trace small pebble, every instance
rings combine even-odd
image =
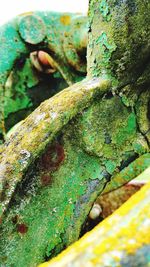
[[[93,220],[97,219],[100,215],[102,211],[102,209],[100,205],[95,203],[94,204],[89,214],[89,218]]]

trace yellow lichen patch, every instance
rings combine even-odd
[[[63,25],[67,26],[70,25],[71,21],[71,17],[68,15],[64,15],[60,17],[60,21]]]
[[[128,257],[128,255],[136,255],[137,251],[144,246],[150,245],[150,211],[149,207],[150,201],[150,183],[145,186],[133,196],[115,212],[82,238],[67,249],[57,257],[49,262],[40,265],[39,267],[44,267],[83,266],[83,264],[89,266],[102,266],[111,266],[110,263],[113,262],[116,264],[114,266],[121,266],[120,262],[123,257]]]
[[[18,15],[20,16],[26,16],[34,14],[33,13],[33,11],[28,11],[30,12],[25,12]]]
[[[0,159],[2,168],[0,170],[0,175],[2,178],[0,182],[0,195],[5,190],[5,197],[2,204],[3,208],[0,213],[5,211],[17,184],[22,178],[24,172],[38,155],[44,150],[47,143],[51,141],[54,137],[60,130],[64,126],[75,116],[86,107],[90,105],[91,101],[93,101],[94,97],[98,95],[103,95],[110,87],[110,81],[97,78],[92,80],[85,80],[67,88],[50,99],[45,101],[31,114],[30,114],[18,128],[17,133],[12,134],[9,144],[5,148],[0,155]],[[28,152],[33,156],[22,162],[22,156],[19,152],[23,150],[30,151]],[[7,178],[11,191],[7,189],[3,186],[3,180]],[[9,161],[9,171],[7,167]],[[42,114],[42,119],[39,120],[41,117]]]
[[[144,162],[146,162],[146,158],[149,159],[150,159],[149,153],[146,154],[144,154],[138,158],[127,167],[121,172],[117,174],[113,177],[112,177],[110,182],[107,185],[102,194],[104,194],[112,191],[124,184],[125,184],[136,177],[136,176],[140,175],[142,171],[144,171],[147,167],[145,169]],[[145,179],[145,174],[143,174],[143,182]]]

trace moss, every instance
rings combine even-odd
[[[142,116],[138,114],[138,121],[134,107],[136,100],[127,102],[128,96],[125,100],[111,92],[117,85],[119,90],[124,90],[124,85],[135,81],[141,72],[141,68],[139,64],[139,58],[134,54],[141,47],[130,46],[136,34],[137,39],[142,33],[129,27],[133,16],[136,22],[138,13],[140,22],[148,16],[143,17],[143,3],[140,11],[138,0],[132,2],[137,4],[137,14],[134,9],[135,5],[131,5],[128,1],[98,1],[90,1],[90,17],[88,61],[88,77],[94,76],[92,80],[87,79],[66,89],[52,98],[42,103],[14,132],[1,151],[0,180],[1,211],[3,215],[1,222],[2,233],[0,254],[2,263],[8,266],[35,266],[46,258],[54,256],[65,247],[78,239],[80,231],[93,202],[109,181],[107,190],[117,187],[131,179],[149,165],[149,154],[141,155],[149,150],[146,139],[140,132],[139,123]],[[131,223],[128,214],[131,208],[127,204],[114,219],[103,224],[103,246],[99,245],[93,250],[95,254],[108,252],[108,244],[111,252],[114,247],[114,240],[121,252],[126,250],[127,254],[137,250],[138,246],[150,241],[144,237],[146,232],[136,237],[143,241],[133,248],[127,241],[132,237],[136,235],[134,227],[132,232],[127,226],[124,233],[124,216],[126,216],[126,222],[132,229],[133,225],[138,227],[142,225],[143,221],[140,217],[140,225],[135,215]],[[56,36],[53,26],[61,25],[59,14],[51,14],[51,19],[49,24],[49,16],[45,13],[36,12],[49,27],[45,44],[47,48],[54,52],[54,60],[58,69],[69,84],[78,78],[75,72],[68,67],[66,58],[61,56],[60,35]],[[146,47],[145,51],[140,54],[147,58],[147,41],[143,35],[140,45]],[[145,211],[140,204],[140,212],[135,206],[135,214],[145,215]],[[92,259],[93,264],[102,261],[106,257]],[[117,228],[116,237],[114,238],[107,236],[111,231],[115,232]],[[64,31],[69,34],[69,27],[65,20]],[[116,222],[123,222],[121,233],[118,225],[116,229]],[[70,54],[68,58],[74,62],[76,54]],[[134,200],[135,205],[144,198],[140,197]],[[35,79],[31,79],[27,86],[33,85]],[[125,236],[125,243],[120,238],[122,232]],[[107,79],[95,78],[96,76],[107,77]],[[148,26],[143,25],[142,30],[146,30]],[[133,68],[137,62],[139,69]],[[123,170],[117,175],[118,170]],[[129,13],[130,17],[126,18]],[[146,202],[144,199],[143,206]]]
[[[110,0],[108,1],[101,0],[97,1],[90,1],[89,10],[89,22],[90,26],[88,50],[88,73],[90,76],[107,75],[111,78],[114,88],[120,86],[127,84],[136,80],[144,70],[144,65],[148,56],[149,46],[148,42],[150,33],[148,26],[150,22],[149,17],[149,9],[150,5],[148,1],[145,3],[140,0],[124,1],[116,1]],[[101,48],[97,42],[100,35],[107,35],[107,40],[113,47],[112,51],[101,46]]]
[[[3,154],[1,154],[1,178],[2,176],[1,184],[3,185],[6,192],[6,197],[3,203],[3,209],[7,206],[15,188],[17,184],[22,178],[22,176],[28,167],[33,161],[45,148],[48,143],[54,138],[55,134],[59,132],[62,127],[67,124],[69,120],[73,117],[79,112],[90,104],[93,99],[98,95],[103,95],[105,91],[107,91],[110,85],[108,81],[99,79],[95,79],[91,81],[86,80],[71,87],[58,94],[54,97],[41,104],[38,109],[34,112],[18,127],[16,132],[12,135],[10,140],[8,140],[9,147],[6,142],[4,152],[6,148],[8,154],[7,163],[3,162]],[[30,152],[30,157],[24,161],[24,158],[20,151],[24,151],[24,150]],[[5,184],[6,176],[9,181],[9,190],[5,188]],[[30,131],[30,141],[28,135],[28,131]],[[13,156],[11,152],[11,151],[13,151]],[[6,163],[6,168],[4,167]]]
[[[77,124],[73,122],[74,127],[73,134],[79,138],[81,146],[90,154],[99,156],[103,163],[103,158],[114,160],[116,166],[120,166],[120,160],[127,151],[133,151],[134,153],[134,148],[132,146],[132,142],[137,139],[138,130],[137,129],[136,118],[135,114],[130,112],[130,110],[122,104],[120,97],[113,97],[110,99],[104,99],[90,106],[90,108],[84,112],[81,116],[77,117]]]
[[[145,266],[149,264],[149,244],[150,240],[149,231],[150,230],[148,217],[149,215],[149,196],[150,184],[146,185],[133,196],[116,211],[83,237],[77,242],[76,242],[57,257],[51,261],[43,263],[38,267],[52,267],[56,266],[60,267],[64,267],[67,265],[76,266],[89,265],[93,267],[97,265],[101,267],[104,266],[131,266],[136,265]]]
[[[100,164],[99,159],[94,157],[92,158],[87,154],[77,147],[70,145],[70,138],[66,137],[59,141],[63,146],[65,155],[65,159],[57,169],[49,168],[49,169],[44,165],[40,166],[49,153],[49,148],[47,148],[41,158],[37,160],[31,170],[27,173],[17,189],[15,195],[12,199],[8,210],[5,216],[3,224],[1,226],[3,230],[1,232],[2,236],[0,244],[0,253],[1,259],[5,255],[8,259],[3,263],[9,266],[13,265],[18,266],[36,266],[39,262],[43,261],[45,257],[49,257],[53,256],[61,250],[63,246],[67,246],[79,237],[81,226],[84,221],[86,216],[90,209],[89,202],[93,202],[97,194],[102,190],[105,183],[105,178],[98,180],[101,167]],[[41,178],[44,172],[45,174],[52,176],[51,183],[46,184],[45,186],[41,185]],[[18,218],[16,224],[12,223],[11,218],[17,215]],[[88,186],[88,180],[96,181],[94,186]],[[11,244],[9,245],[9,249],[5,249],[8,245],[10,234],[11,236]],[[65,129],[65,135],[67,135],[67,129]],[[18,260],[18,252],[20,256]],[[53,156],[51,160],[54,160]]]

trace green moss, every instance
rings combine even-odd
[[[104,177],[101,178],[101,181],[98,180],[101,172],[100,162],[98,158],[91,157],[80,149],[80,148],[70,145],[70,141],[65,138],[63,146],[65,153],[65,160],[61,165],[57,171],[49,170],[49,171],[45,169],[47,175],[51,175],[51,184],[43,187],[41,184],[41,178],[44,172],[44,170],[39,171],[40,160],[32,167],[34,170],[34,174],[32,171],[27,173],[24,179],[28,181],[19,186],[18,190],[12,200],[11,205],[4,220],[0,245],[0,254],[1,258],[8,257],[5,263],[8,267],[13,264],[17,267],[24,266],[34,266],[43,261],[46,256],[53,256],[60,251],[63,247],[68,245],[79,237],[81,226],[85,219],[90,207],[89,202],[93,202],[96,196],[102,189],[105,183]],[[27,233],[23,235],[17,232],[17,223],[24,223],[27,225],[28,229]],[[11,221],[17,215],[19,221],[15,224]],[[92,179],[93,183],[88,188],[88,181]],[[11,244],[9,238],[10,234],[11,236]],[[30,183],[30,189],[28,186],[28,182]],[[9,250],[8,247],[8,241],[9,243]],[[80,202],[80,198],[83,200]]]
[[[124,1],[102,0],[90,1],[89,12],[90,17],[89,20],[91,30],[89,34],[88,56],[89,54],[88,63],[88,73],[90,76],[107,75],[111,80],[114,88],[119,87],[134,81],[140,76],[144,69],[143,70],[144,63],[149,54],[149,45],[148,41],[150,36],[150,32],[148,26],[150,22],[149,12],[150,4],[148,1],[146,3],[141,0]],[[96,40],[101,40],[102,46],[100,47]],[[107,47],[107,44],[111,44],[111,48]],[[104,36],[105,37],[106,49],[104,42]],[[106,35],[107,37],[107,43],[106,42]]]

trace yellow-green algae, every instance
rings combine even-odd
[[[4,145],[1,157],[0,173],[1,181],[1,213],[4,213],[1,219],[1,232],[0,253],[1,261],[8,266],[35,266],[47,257],[52,257],[79,237],[81,228],[90,209],[91,205],[97,196],[103,189],[107,180],[105,177],[101,176],[101,167],[99,158],[90,156],[79,147],[72,144],[72,138],[68,122],[79,112],[90,105],[96,97],[102,95],[110,89],[110,82],[102,79],[94,79],[92,80],[86,80],[67,89],[41,104],[17,129],[10,137]],[[62,147],[64,151],[65,159],[58,166],[50,168],[44,163],[42,157],[48,157],[47,147],[51,144],[57,144]],[[54,155],[50,155],[57,158],[54,151]],[[18,252],[20,256],[18,260]],[[63,131],[64,126],[66,127]]]
[[[149,254],[150,234],[150,219],[149,221],[150,213],[149,207],[150,199],[150,183],[149,183],[133,196],[131,198],[109,217],[102,222],[89,233],[88,233],[78,241],[71,246],[58,256],[49,262],[44,263],[38,266],[41,267],[49,267],[56,266],[54,267],[81,266],[100,266],[98,267],[107,266],[112,266],[116,267],[123,266],[134,266],[132,264],[137,267],[139,262],[142,264],[139,266],[148,266],[150,262]]]
[[[2,262],[8,266],[15,263],[15,266],[34,266],[48,258],[53,256],[74,241],[78,239],[83,224],[94,200],[101,193],[113,174],[117,173],[117,168],[124,168],[129,165],[126,174],[131,173],[131,179],[137,173],[133,169],[131,162],[142,153],[141,152],[135,153],[133,143],[138,141],[139,133],[136,124],[130,124],[130,117],[134,117],[123,105],[119,98],[114,97],[110,99],[105,99],[104,102],[97,102],[98,99],[108,93],[110,89],[110,82],[106,80],[96,78],[92,80],[85,80],[64,90],[50,99],[41,104],[17,129],[11,136],[9,140],[4,144],[1,156],[1,190],[2,212],[5,214],[2,216],[1,233],[0,253]],[[119,128],[123,136],[123,130],[128,133],[119,151],[115,135],[111,137],[112,142],[108,142],[106,134],[107,127],[105,127],[104,135],[97,135],[97,131],[101,132],[104,126],[101,116],[95,116],[96,122],[92,115],[93,109],[96,114],[102,114],[108,111],[112,104],[114,104],[113,111],[115,116],[113,124],[118,125],[117,137],[118,136]],[[61,164],[55,169],[53,166],[49,169],[42,159],[44,154],[44,159],[48,158],[47,150],[50,145],[57,144],[63,148],[65,157]],[[141,165],[139,165],[138,172],[146,168],[149,163],[149,153],[141,158]],[[123,107],[125,114],[125,123],[121,125],[118,112]],[[86,140],[87,146],[84,145],[84,134],[80,135],[80,131],[84,133],[84,126],[87,137]],[[145,151],[148,149],[146,141],[144,141]],[[115,156],[120,152],[120,160]],[[119,185],[124,183],[117,178]],[[91,135],[94,139],[94,143],[91,143]],[[126,182],[126,176],[123,172],[123,178]],[[93,145],[97,142],[97,150]],[[102,143],[101,154],[99,151]],[[54,152],[53,159],[57,156]],[[23,228],[18,230],[18,225]],[[116,101],[121,104],[118,107]],[[110,124],[110,130],[114,126]],[[18,231],[28,231],[24,233]],[[8,250],[8,240],[10,245]],[[147,161],[143,162],[147,157]],[[18,252],[20,256],[18,260]],[[112,189],[114,185],[112,182]]]
[[[148,91],[148,87],[143,88],[144,80],[142,84],[139,77],[143,75],[143,65],[148,57],[148,41],[149,33],[147,23],[149,19],[148,11],[150,6],[148,2],[135,1],[131,3],[119,1],[90,1],[88,65],[88,76],[96,76],[106,77],[107,80],[98,79],[86,80],[65,90],[44,103],[32,114],[26,119],[3,147],[1,171],[2,182],[1,187],[1,197],[3,202],[2,211],[4,215],[2,219],[2,228],[5,233],[2,238],[1,247],[2,262],[8,266],[12,264],[25,266],[33,266],[48,257],[52,257],[65,247],[78,238],[81,228],[94,200],[112,177],[122,170],[123,179],[128,179],[131,170],[131,178],[137,173],[133,168],[135,159],[143,164],[138,166],[138,172],[149,165],[149,153],[141,158],[140,155],[149,151],[147,136],[143,132],[140,121],[147,110],[146,103],[144,114],[141,105],[139,111],[135,106],[143,91]],[[48,146],[50,150],[55,147],[63,147],[65,157],[57,168],[47,169],[47,163],[44,168],[40,165],[47,156]],[[129,32],[128,21],[125,20],[124,14],[135,19],[140,18],[137,23],[143,26],[133,30],[131,36]],[[49,48],[53,50],[59,42],[53,30],[49,32],[48,38],[53,37],[53,42],[49,42]],[[58,68],[68,83],[72,83],[72,77],[69,72],[62,71],[67,67],[63,61],[63,68]],[[137,46],[130,46],[136,34]],[[118,180],[118,185],[122,184],[123,180]],[[126,220],[130,222],[131,213]],[[59,155],[54,153],[53,160]],[[46,19],[46,15],[42,15],[42,19]],[[125,87],[130,89],[124,93]],[[134,88],[134,93],[132,93],[133,85],[135,81]],[[126,40],[126,46],[121,40]],[[140,51],[139,57],[135,53]],[[14,154],[9,156],[13,149]],[[96,264],[97,258],[92,261]],[[107,116],[107,122],[103,119]],[[124,222],[124,216],[120,219]],[[129,25],[133,26],[132,20]],[[19,248],[19,260],[18,257],[18,246]],[[137,219],[137,208],[135,214]],[[144,30],[144,35],[140,35]],[[140,49],[144,46],[145,50]]]
[[[149,29],[150,19],[149,15],[150,5],[150,1],[134,0],[130,1],[98,0],[92,0],[89,4],[89,38],[87,56],[88,54],[88,75],[93,76],[111,77],[114,88],[126,85],[126,84],[133,83],[143,72],[147,65],[149,54],[149,41],[150,33]]]

